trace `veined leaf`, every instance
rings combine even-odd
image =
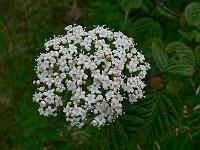
[[[167,70],[167,72],[174,74],[185,76],[192,76],[194,71],[194,55],[192,50],[183,43],[180,41],[175,41],[177,42],[173,42],[167,45],[166,50],[170,53],[174,54],[178,59],[173,60],[173,59],[170,60],[170,64]]]
[[[182,63],[178,64],[174,64],[169,66],[167,70],[167,72],[174,74],[185,76],[192,76],[194,71],[194,67],[190,64],[187,64]]]
[[[168,66],[168,58],[169,60],[167,53],[163,52],[165,51],[158,45],[159,44],[153,43],[151,48],[152,50],[153,58],[156,63],[156,64],[160,70],[161,72],[165,72]]]
[[[123,126],[119,121],[120,120],[116,119],[115,122],[109,124],[109,126],[107,126],[103,127],[102,132],[103,130],[103,137],[102,135],[103,139],[104,149],[109,150],[126,150],[128,140],[128,136]]]
[[[185,12],[185,17],[188,23],[192,25],[199,25],[200,23],[200,3],[196,2],[193,2],[189,4],[185,9],[184,14]]]
[[[142,100],[133,104],[126,102],[123,103],[123,110],[125,113],[125,114],[121,116],[113,122],[108,125],[110,126],[105,126],[100,130],[102,130],[102,134],[103,140],[104,149],[109,150],[126,150],[127,148],[128,139],[138,134],[139,131],[144,124],[144,123],[147,119],[151,111],[152,106],[152,102],[151,99],[144,99],[146,100]],[[141,110],[141,114],[140,112]]]
[[[185,30],[181,30],[179,29],[178,31],[183,37],[189,41],[191,41],[195,39],[198,33],[199,32],[193,29]]]
[[[136,20],[133,25],[129,30],[133,36],[133,37],[136,41],[138,44],[142,44],[151,39],[152,38],[157,38],[155,37],[161,38],[162,36],[162,30],[159,24],[152,19],[150,18],[142,18],[137,20]]]
[[[116,150],[120,149],[118,147],[116,136],[117,138],[116,133],[116,131],[113,124],[110,124],[109,127],[109,135],[110,141],[109,142],[111,149]]]
[[[173,42],[167,45],[166,50],[166,51],[171,52],[176,52],[177,55],[179,59],[179,62],[186,63],[188,63],[192,65],[194,64],[194,56],[193,51],[182,42],[180,41],[175,41],[177,42]]]
[[[116,120],[114,124],[115,129],[117,132],[116,133],[116,137],[118,145],[119,150],[126,150],[127,145],[128,141],[128,136],[123,126],[120,122],[119,120]]]
[[[109,130],[109,126],[106,126],[102,128],[102,134],[103,144],[103,148],[106,150],[110,150],[111,148],[110,147],[110,143]]]
[[[176,97],[167,93],[163,93],[153,97],[154,105],[152,108],[152,112],[149,118],[149,119],[144,126],[145,135],[147,140],[152,140],[150,141],[158,140],[167,136],[168,134],[169,136],[170,131],[176,127],[179,122],[179,118],[182,113],[182,104],[180,100]]]

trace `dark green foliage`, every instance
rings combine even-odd
[[[162,30],[159,24],[152,19],[150,18],[141,18],[137,20],[136,20],[132,26],[133,27],[130,27],[132,31],[132,33],[131,33],[135,39],[138,44],[143,44],[149,40],[149,39],[157,37],[157,38],[161,38],[162,36]]]
[[[120,117],[113,123],[108,126],[105,127],[103,131],[104,131],[103,137],[106,142],[106,147],[112,147],[113,150],[115,145],[116,139],[112,138],[115,133],[116,135],[119,131],[129,137],[129,140],[134,139],[138,141],[149,143],[156,141],[160,141],[175,131],[175,130],[179,125],[183,112],[183,107],[182,103],[179,98],[175,96],[168,93],[154,93],[144,101],[143,101],[133,104],[128,103],[128,102],[123,104],[123,109],[125,113],[125,114]],[[117,124],[120,124],[120,128],[124,130],[113,130],[113,126]],[[116,147],[116,149],[121,149],[118,147]],[[124,137],[120,139],[124,139]]]
[[[166,51],[170,53],[176,53],[177,56],[181,64],[182,63],[187,63],[193,65],[194,65],[194,57],[192,49],[185,45],[183,42],[179,41],[174,41],[176,42],[169,43],[166,48]]]
[[[148,121],[145,123],[144,128],[144,133],[148,140],[148,141],[152,141],[157,140],[155,141],[161,140],[161,139],[166,137],[167,135],[171,133],[171,131],[177,127],[180,121],[180,119],[182,112],[183,106],[180,100],[176,97],[172,95],[165,93],[159,93],[152,97],[153,102],[154,100],[154,105],[152,108],[151,114]]]
[[[130,11],[137,8],[141,7],[141,6],[143,2],[143,0],[119,0],[122,8],[126,11]]]
[[[112,123],[108,126],[103,127],[102,131],[103,135],[102,133],[104,149],[109,149],[107,150],[111,149],[126,150],[128,141],[128,136],[121,122],[117,119],[116,118],[115,122]]]
[[[155,149],[170,150],[193,150],[199,149],[200,145],[200,48],[200,2],[196,0],[132,0],[64,0],[58,1],[54,0],[36,1],[31,0],[27,1],[23,0],[0,0],[0,111],[1,115],[0,124],[0,150],[24,150],[28,149],[33,150],[43,149],[92,150],[104,149],[111,150],[130,150],[137,149],[148,150]],[[32,82],[35,77],[34,70],[34,60],[40,52],[44,42],[55,34],[62,34],[64,26],[75,23],[85,26],[90,29],[95,24],[105,25],[117,31],[121,31],[134,39],[137,43],[136,47],[145,54],[146,61],[151,64],[151,68],[144,82],[148,84],[145,90],[146,98],[139,100],[136,103],[130,104],[127,99],[123,104],[124,115],[120,116],[113,122],[99,129],[88,126],[82,129],[72,129],[65,123],[63,113],[56,118],[47,118],[39,116],[36,105],[32,103],[32,96],[34,89]],[[101,137],[103,138],[103,144],[101,141]]]
[[[119,30],[121,25],[123,24],[123,14],[117,10],[121,9],[120,8],[120,6],[116,4],[117,3],[113,0],[108,0],[110,1],[104,0],[93,0],[91,4],[91,9],[88,15],[88,18],[86,18],[86,22],[87,26],[92,27],[94,25],[105,25],[111,28]],[[99,7],[100,6],[102,7]]]
[[[169,43],[166,48],[166,52],[167,51],[172,55],[171,62],[170,67],[169,65],[168,71],[171,73],[177,74],[179,75],[192,76],[192,75],[194,71],[194,57],[192,49],[191,49],[184,44],[184,43],[180,41],[176,41],[176,42]],[[172,59],[175,58],[176,58],[176,60]]]
[[[123,109],[125,113],[117,119],[112,123],[111,123],[107,126],[106,126],[102,129],[103,135],[102,135],[104,142],[103,141],[105,149],[114,149],[125,150],[127,149],[127,145],[126,145],[131,138],[133,136],[139,134],[144,123],[151,111],[151,106],[152,108],[151,101],[152,100],[146,100],[148,101],[143,101],[138,103],[132,104],[128,103],[130,102],[125,102],[123,105]]]
[[[160,70],[161,72],[165,72],[168,66],[169,60],[168,55],[164,52],[162,48],[160,48],[158,44],[154,43],[153,43],[151,48],[152,50],[152,52],[153,58],[156,63],[156,64]]]
[[[193,66],[192,66],[188,64],[178,64],[175,62],[177,64],[173,64],[168,67],[168,72],[176,75],[191,76],[192,76],[192,75],[194,71],[194,70]]]
[[[191,3],[186,7],[185,12],[185,16],[188,23],[192,25],[199,25],[200,23],[200,3],[196,2],[192,2],[194,3]]]

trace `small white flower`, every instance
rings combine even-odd
[[[40,107],[45,107],[46,106],[46,102],[45,101],[41,101],[40,103]]]
[[[149,64],[145,62],[145,58],[135,47],[133,39],[126,36],[120,32],[114,32],[102,26],[96,26],[93,30],[87,31],[81,26],[72,25],[65,27],[66,34],[64,35],[55,36],[44,44],[45,52],[40,54],[36,60],[37,64],[36,69],[37,79],[32,83],[38,85],[37,91],[33,96],[33,101],[39,103],[40,106],[38,110],[40,115],[49,116],[49,115],[56,116],[57,107],[62,107],[66,117],[66,121],[70,123],[73,126],[83,127],[88,120],[92,119],[91,124],[94,126],[100,127],[111,122],[119,116],[123,114],[122,106],[122,102],[129,98],[129,102],[132,103],[144,97],[144,90],[145,84],[143,81],[147,73],[150,68]]]

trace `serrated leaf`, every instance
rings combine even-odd
[[[164,51],[158,44],[154,43],[153,43],[151,48],[152,50],[152,52],[153,58],[156,63],[156,64],[160,70],[161,72],[165,72],[168,66],[168,60],[169,62],[168,58],[169,60],[167,53],[165,52]]]
[[[141,106],[128,103],[126,103],[122,106],[124,106],[123,108],[123,112],[124,110],[125,114],[132,115],[130,114],[140,115],[140,114],[144,115],[148,113],[150,111],[146,108],[148,108],[148,104],[146,107],[143,107]]]
[[[162,30],[159,24],[152,19],[150,18],[143,18],[136,20],[133,25],[133,26],[128,29],[131,33],[138,44],[142,44],[151,39],[152,38],[157,38],[155,37],[161,38],[162,36]]]
[[[125,114],[121,116],[113,122],[108,125],[110,126],[105,126],[100,130],[102,130],[102,134],[103,140],[104,149],[109,150],[114,150],[116,149],[121,150],[125,150],[127,149],[127,145],[129,138],[134,137],[140,130],[146,120],[147,119],[152,107],[152,103],[151,99],[145,100],[147,99],[143,100],[142,100],[133,104],[126,102],[123,103],[123,109],[125,113]],[[138,112],[141,111],[141,113]]]
[[[166,52],[167,51],[171,53],[175,52],[176,53],[178,58],[179,58],[179,63],[188,63],[192,65],[194,64],[194,55],[192,50],[182,42],[181,41],[177,41],[175,42],[169,43],[166,48]]]
[[[120,120],[116,119],[115,122],[109,124],[109,126],[107,126],[103,127],[102,131],[103,143],[104,149],[109,150],[126,150],[127,145],[128,141],[128,136],[123,126],[119,121]]]
[[[124,10],[129,11],[135,8],[137,8],[141,7],[141,6],[143,2],[143,0],[121,0],[121,5]]]
[[[110,150],[111,148],[110,147],[110,143],[109,130],[109,126],[106,126],[102,128],[102,134],[103,142],[103,146],[104,150]]]
[[[127,145],[128,141],[128,136],[123,126],[119,121],[120,120],[116,120],[114,123],[114,125],[116,132],[116,136],[118,147],[119,150],[126,150]]]
[[[191,3],[186,7],[184,12],[186,20],[187,20],[188,24],[195,25],[199,25],[200,23],[200,3],[196,2],[193,2]]]
[[[162,93],[158,95],[153,97],[154,105],[152,108],[152,112],[149,118],[149,119],[144,126],[144,133],[146,137],[146,140],[155,141],[155,140],[159,140],[165,137],[170,134],[170,131],[174,129],[177,125],[179,122],[179,118],[182,113],[182,104],[180,100],[176,97],[167,93]]]
[[[110,141],[109,141],[111,149],[116,150],[120,149],[118,148],[117,139],[116,140],[117,136],[115,135],[116,133],[114,132],[116,132],[113,124],[111,123],[109,126],[109,135]]]
[[[190,64],[185,64],[181,63],[179,64],[174,64],[169,66],[167,70],[167,72],[174,74],[180,75],[183,76],[192,76],[194,71],[194,67]]]

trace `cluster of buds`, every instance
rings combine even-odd
[[[33,101],[39,103],[40,106],[38,110],[41,115],[47,116],[51,115],[56,116],[58,107],[61,107],[66,117],[66,121],[70,123],[73,126],[82,127],[89,120],[92,125],[99,127],[113,121],[119,116],[123,114],[122,105],[123,100],[132,103],[144,97],[144,90],[145,85],[143,81],[150,67],[141,53],[136,50],[134,40],[126,36],[120,32],[115,32],[103,26],[97,26],[92,30],[88,31],[80,25],[70,25],[65,28],[67,34],[63,35],[55,36],[44,44],[45,52],[41,53],[36,60],[37,63],[36,68],[37,79],[33,83],[37,85],[37,91],[33,96]]]

